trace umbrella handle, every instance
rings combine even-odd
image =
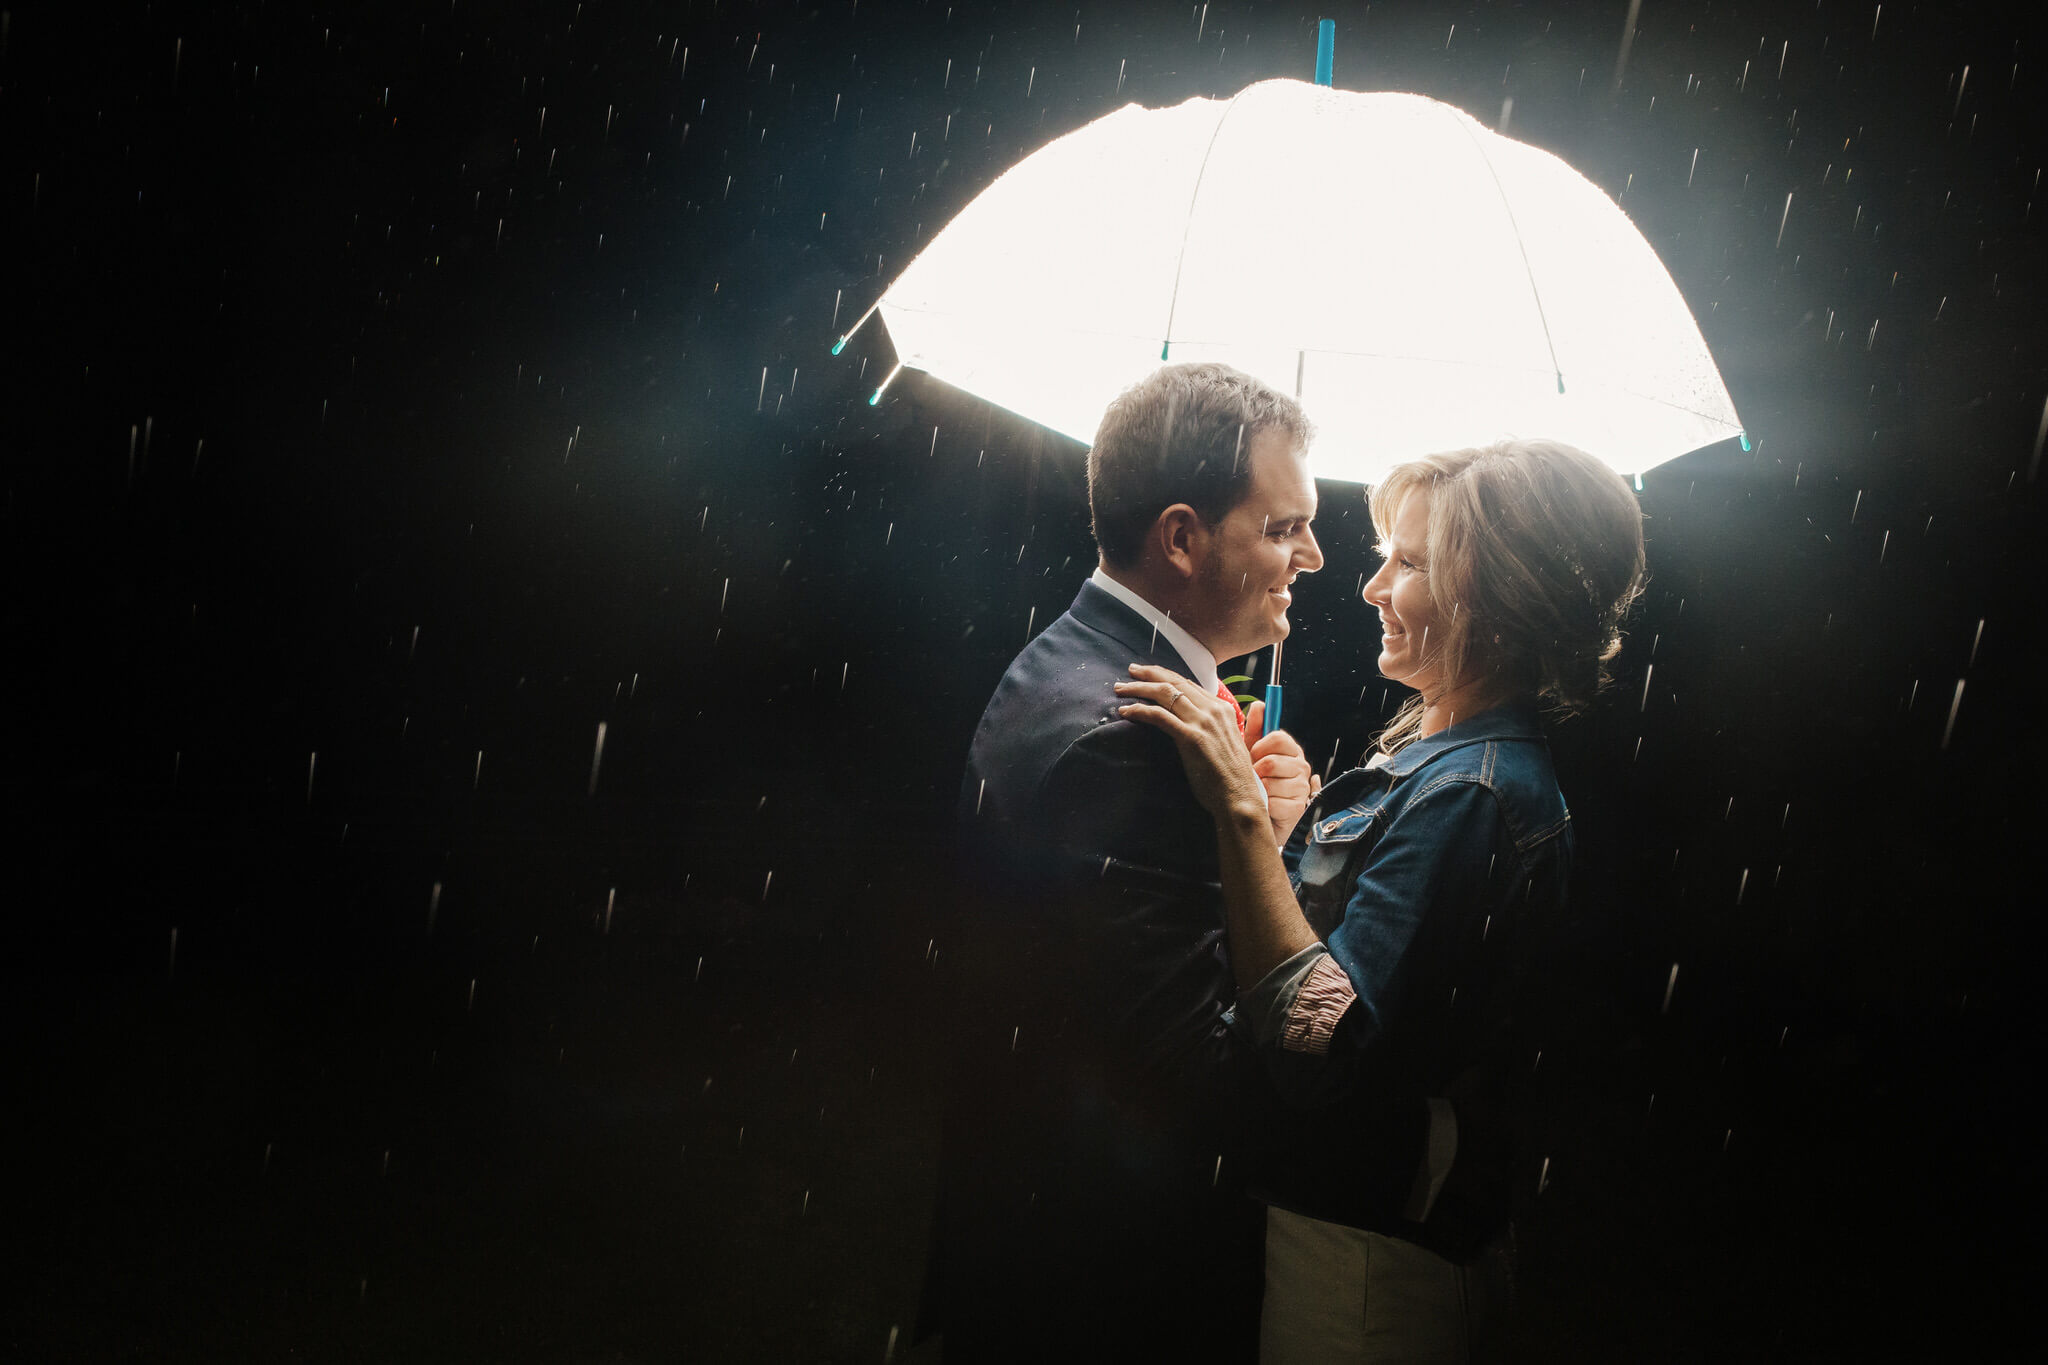
[[[1280,728],[1280,718],[1282,711],[1282,687],[1274,682],[1266,685],[1264,697],[1265,710],[1263,720],[1263,733],[1271,734]]]

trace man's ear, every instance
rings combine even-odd
[[[1163,563],[1184,581],[1193,581],[1209,549],[1210,530],[1193,508],[1185,503],[1176,503],[1164,509],[1155,520],[1150,532],[1153,545]]]

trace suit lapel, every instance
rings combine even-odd
[[[1142,616],[1091,581],[1085,581],[1069,611],[1081,624],[1108,637],[1129,651],[1129,662],[1142,662],[1170,668],[1186,676],[1193,676],[1193,669],[1161,632]]]

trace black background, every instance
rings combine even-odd
[[[1022,154],[1130,100],[1155,106],[1312,71],[1317,12],[1263,4],[435,3],[20,7],[0,16],[9,362],[4,440],[9,824],[9,1354],[19,1359],[880,1360],[910,1353],[933,1178],[935,1013],[947,922],[929,867],[975,716],[1009,656],[1066,605],[1091,560],[1079,447],[914,373],[865,402],[895,356],[873,322],[835,359],[828,347],[947,219]],[[2031,1338],[2041,1192],[2033,1131],[2040,743],[2028,689],[2041,603],[2043,49],[2038,28],[1955,4],[1856,5],[1647,4],[1617,79],[1625,3],[1383,4],[1338,8],[1337,85],[1430,93],[1563,156],[1621,200],[1691,302],[1757,448],[1711,447],[1646,475],[1652,577],[1606,710],[1556,737],[1582,854],[1523,1205],[1524,1357],[1554,1360],[1953,1358]],[[1324,573],[1302,587],[1288,663],[1290,723],[1316,763],[1353,760],[1397,700],[1370,670],[1369,524],[1356,486],[1323,485]]]

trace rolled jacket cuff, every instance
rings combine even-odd
[[[1295,992],[1280,1033],[1280,1045],[1284,1050],[1321,1056],[1328,1053],[1334,1031],[1342,1015],[1357,997],[1351,982],[1336,961],[1325,951],[1309,967]]]
[[[1278,964],[1256,983],[1241,993],[1236,1010],[1239,1027],[1248,1030],[1258,1044],[1278,1042],[1299,987],[1318,958],[1327,957],[1327,948],[1317,941]]]

